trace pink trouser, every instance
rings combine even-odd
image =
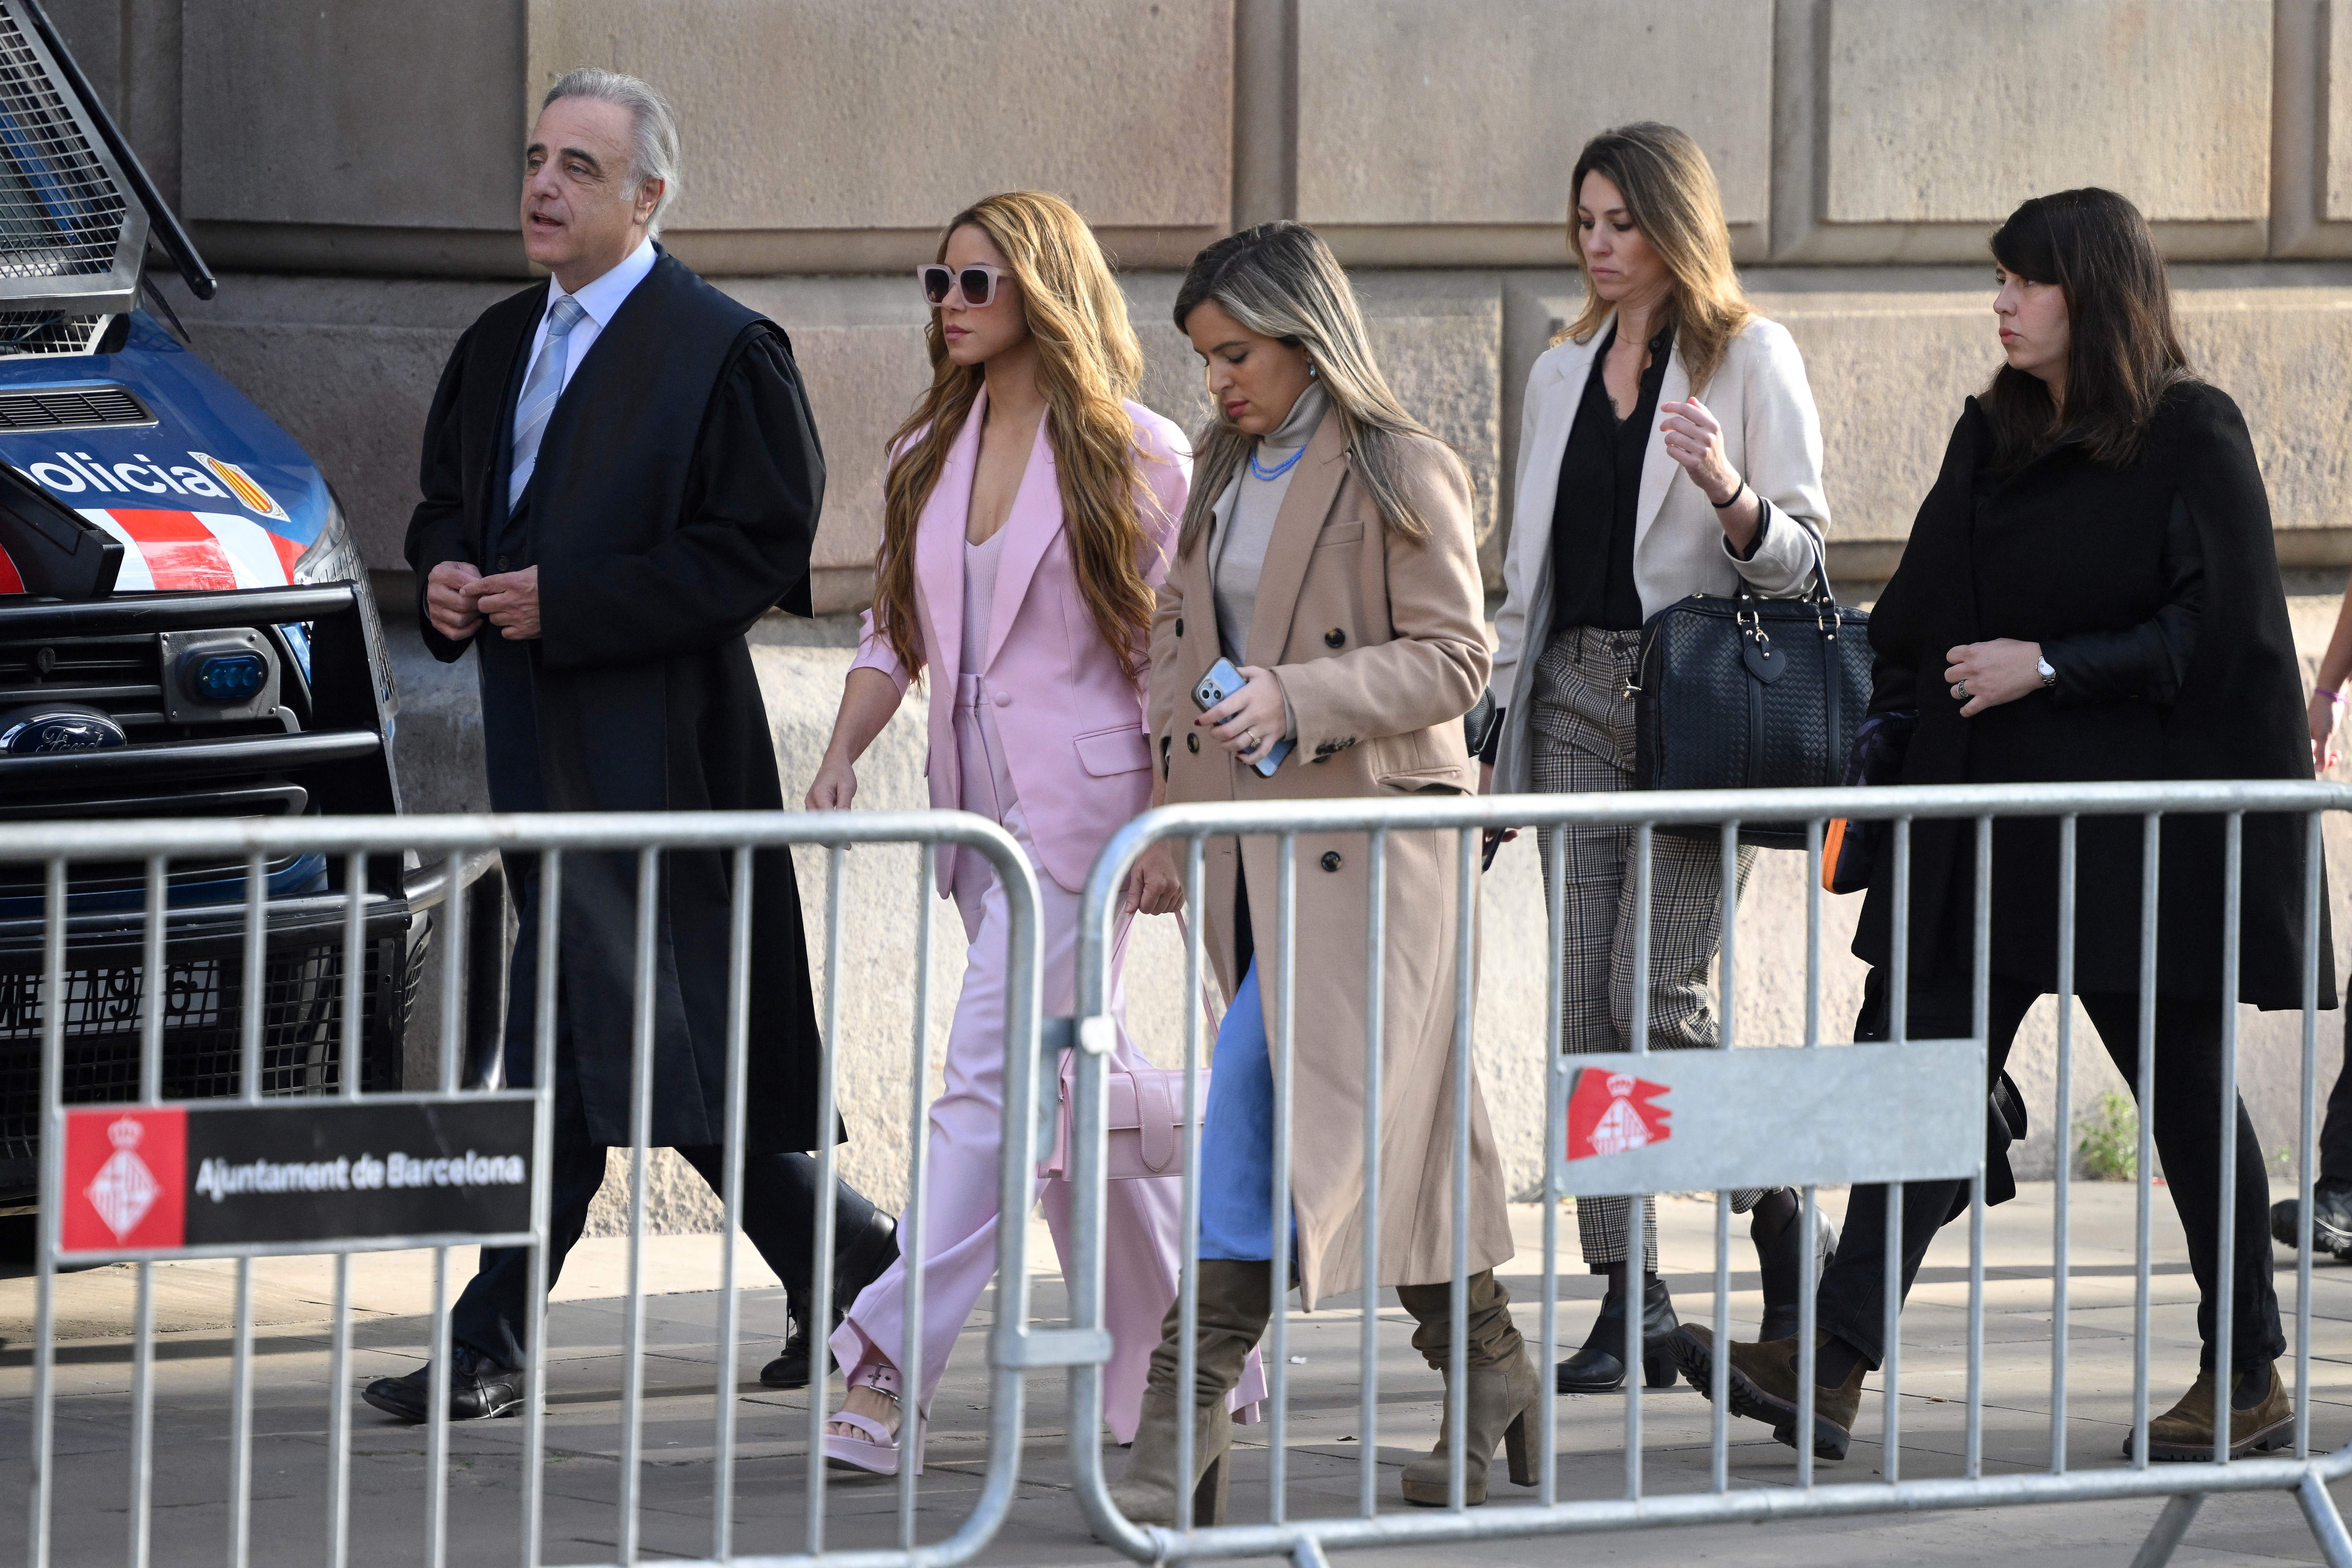
[[[923,1219],[924,1277],[920,1409],[928,1409],[961,1330],[994,1272],[1008,986],[1008,900],[992,868],[977,854],[958,854],[951,890],[969,936],[968,967],[946,1050],[944,1089],[930,1107],[927,1201]],[[1134,1438],[1150,1356],[1177,1289],[1180,1271],[1181,1177],[1108,1182],[1104,1220],[1105,1310],[1114,1350],[1103,1375],[1105,1417],[1119,1443]],[[964,808],[998,820],[1038,865],[980,677],[961,677],[955,719]],[[875,1361],[896,1363],[904,1344],[905,1261],[902,1258],[860,1295],[830,1341],[835,1361],[846,1370]],[[1042,1011],[1048,1017],[1074,1013],[1080,896],[1059,886],[1040,868]],[[1071,1194],[1067,1182],[1048,1177],[1036,1183],[1039,1198],[1067,1279],[1069,1275]],[[1110,1002],[1113,1017],[1123,1020],[1113,1065],[1121,1070],[1149,1066],[1124,1032],[1120,973],[1131,917],[1122,914],[1116,931]],[[1264,1398],[1264,1371],[1255,1352],[1230,1404],[1237,1411]]]

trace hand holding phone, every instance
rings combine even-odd
[[[1518,837],[1517,828],[1489,827],[1484,830],[1481,870],[1490,870],[1496,855],[1503,845]]]
[[[1240,692],[1247,683],[1229,659],[1221,657],[1196,684],[1192,694],[1197,705],[1205,713]],[[1293,750],[1294,742],[1287,737],[1276,739],[1269,745],[1262,737],[1256,749],[1263,753],[1253,760],[1244,752],[1239,754],[1263,776],[1271,777],[1281,763]]]

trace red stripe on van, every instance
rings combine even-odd
[[[208,527],[191,512],[156,510],[110,510],[110,514],[138,545],[157,589],[206,590],[236,588],[238,584],[228,557]]]

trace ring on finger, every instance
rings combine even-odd
[[[1966,679],[1964,679],[1953,686],[1952,692],[1954,699],[1962,702],[1968,701],[1969,698]]]

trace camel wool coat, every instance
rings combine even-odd
[[[1451,453],[1427,438],[1408,439],[1403,478],[1433,534],[1418,543],[1391,533],[1352,468],[1343,426],[1335,408],[1307,444],[1276,516],[1240,665],[1272,668],[1281,681],[1297,723],[1295,749],[1268,779],[1196,730],[1192,689],[1221,655],[1205,540],[1173,563],[1157,598],[1148,717],[1152,752],[1169,802],[1289,800],[1469,793],[1477,785],[1460,721],[1484,689],[1491,667],[1466,479]],[[1308,834],[1297,838],[1293,1184],[1302,1302],[1361,1281],[1369,858],[1364,834]],[[1439,1283],[1451,1276],[1457,850],[1452,834],[1395,834],[1388,837],[1379,1276],[1388,1285]],[[1204,847],[1206,945],[1226,997],[1236,992],[1246,972],[1237,948],[1236,887],[1245,887],[1270,1043],[1279,1055],[1278,838],[1211,839]],[[1475,1079],[1472,1079],[1469,1268],[1475,1274],[1513,1256],[1499,1158]]]

